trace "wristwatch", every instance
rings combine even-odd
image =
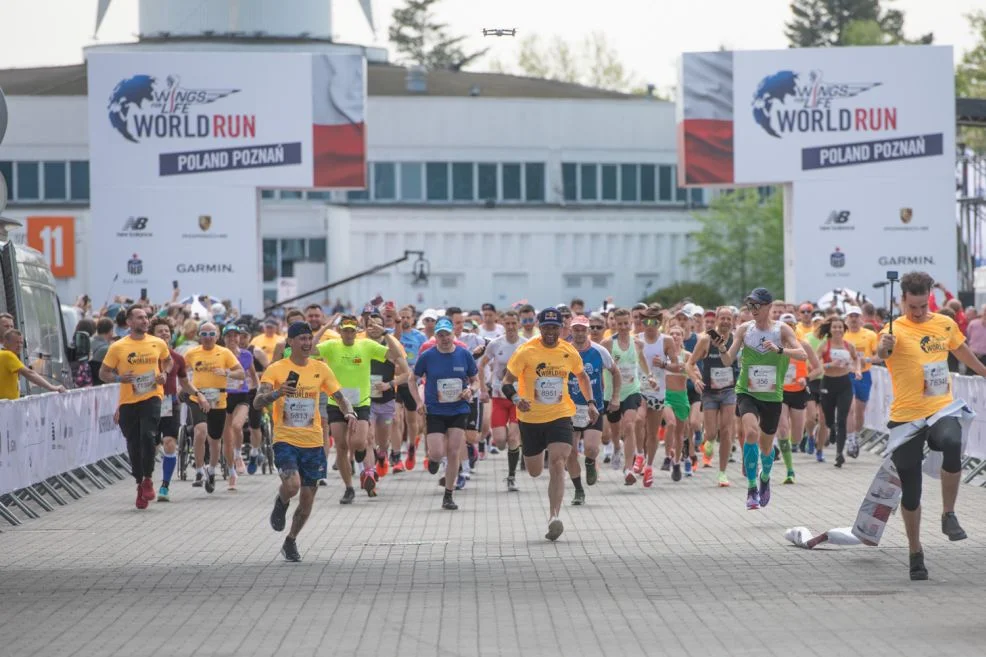
[[[778,346],[777,351],[778,354],[783,354],[784,350],[784,347],[782,346]]]

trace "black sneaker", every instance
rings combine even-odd
[[[928,580],[928,571],[924,563],[924,556],[923,552],[910,554],[910,579],[913,581],[921,581]]]
[[[585,490],[576,490],[571,504],[574,506],[582,506],[585,502]]]
[[[205,488],[206,492],[210,494],[214,492],[215,488],[215,475],[213,471],[207,474],[205,481]]]
[[[669,457],[665,457],[663,461],[660,469],[663,471],[668,471],[671,469],[671,465],[672,463],[670,458]]]
[[[675,464],[672,466],[671,479],[676,482],[680,481],[682,476],[681,471],[681,464]]]
[[[954,512],[947,512],[942,514],[942,532],[948,537],[950,541],[957,541],[966,539],[967,535],[960,525]]]
[[[290,538],[286,538],[282,546],[281,552],[287,562],[299,562],[302,560],[295,540]]]
[[[834,465],[837,468],[841,468],[842,466],[845,462],[845,457],[840,452],[836,457]]]
[[[284,530],[286,523],[286,514],[289,504],[282,501],[279,495],[276,495],[273,509],[270,516],[270,525],[274,530],[279,532]]]
[[[196,472],[195,479],[192,485],[194,487],[203,487],[203,474],[200,472]]]
[[[442,508],[445,510],[457,510],[458,508],[457,504],[454,501],[451,492],[447,491],[443,499]]]
[[[344,494],[340,500],[340,504],[347,505],[352,504],[355,498],[355,491],[353,487],[346,487]]]
[[[594,461],[585,463],[586,477],[586,485],[592,486],[597,483],[598,475],[596,465]]]

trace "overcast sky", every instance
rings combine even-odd
[[[682,51],[714,50],[723,45],[730,49],[766,49],[787,47],[783,25],[790,15],[788,0],[554,0],[444,0],[438,4],[438,16],[454,33],[470,35],[470,48],[492,47],[491,55],[508,63],[515,61],[517,39],[481,37],[482,27],[517,28],[521,34],[556,35],[575,41],[594,30],[603,30],[639,83],[653,83],[665,89],[676,83],[675,61]],[[25,67],[77,63],[82,61],[82,47],[91,44],[97,0],[0,0],[0,68]],[[986,0],[897,0],[889,4],[905,11],[907,36],[933,31],[936,43],[956,46],[956,59],[975,42],[963,14],[986,6]],[[393,8],[404,4],[403,0],[372,0],[377,24],[376,37],[365,22],[357,0],[333,0],[333,31],[338,41],[386,46],[387,28]],[[115,0],[99,33],[99,43],[133,41],[138,30],[137,0]],[[274,4],[290,4],[285,0],[270,0]],[[473,67],[482,71],[488,60]]]

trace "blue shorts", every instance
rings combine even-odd
[[[298,471],[302,486],[313,487],[318,486],[318,480],[327,477],[327,459],[323,447],[301,448],[285,442],[275,442],[273,446],[275,465],[281,471]]]
[[[862,373],[862,378],[856,381],[855,377],[851,377],[854,395],[854,397],[863,403],[868,403],[872,386],[872,379],[870,370]]]

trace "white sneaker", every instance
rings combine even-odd
[[[550,541],[554,541],[558,539],[564,531],[564,527],[562,522],[558,517],[554,517],[549,521],[548,530],[545,536],[546,539]]]

